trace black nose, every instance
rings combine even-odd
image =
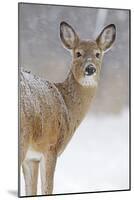
[[[91,75],[95,73],[96,72],[96,68],[91,64],[87,66],[85,70],[85,74],[90,76]]]

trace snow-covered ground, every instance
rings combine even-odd
[[[128,110],[126,109],[119,114],[115,115],[91,115],[87,116],[78,129],[67,147],[62,155],[58,159],[55,173],[54,192],[55,194],[62,193],[66,193],[87,192],[96,191],[128,189],[129,181],[129,121]],[[25,195],[24,188],[24,180],[21,172],[21,195]],[[39,179],[38,188],[38,194],[41,194],[40,185],[40,181]]]

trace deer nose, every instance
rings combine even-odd
[[[96,71],[96,69],[93,64],[89,64],[85,69],[85,74],[89,76],[95,73]]]

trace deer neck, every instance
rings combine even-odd
[[[73,129],[77,128],[80,123],[84,117],[87,112],[89,108],[96,91],[96,88],[88,87],[83,87],[76,81],[72,72],[71,70],[66,80],[62,83],[55,84],[61,94],[64,100],[70,115],[72,123],[73,123]]]

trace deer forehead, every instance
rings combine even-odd
[[[80,51],[82,53],[93,53],[100,52],[100,50],[96,42],[94,41],[80,41],[76,48],[74,50],[75,52]]]

